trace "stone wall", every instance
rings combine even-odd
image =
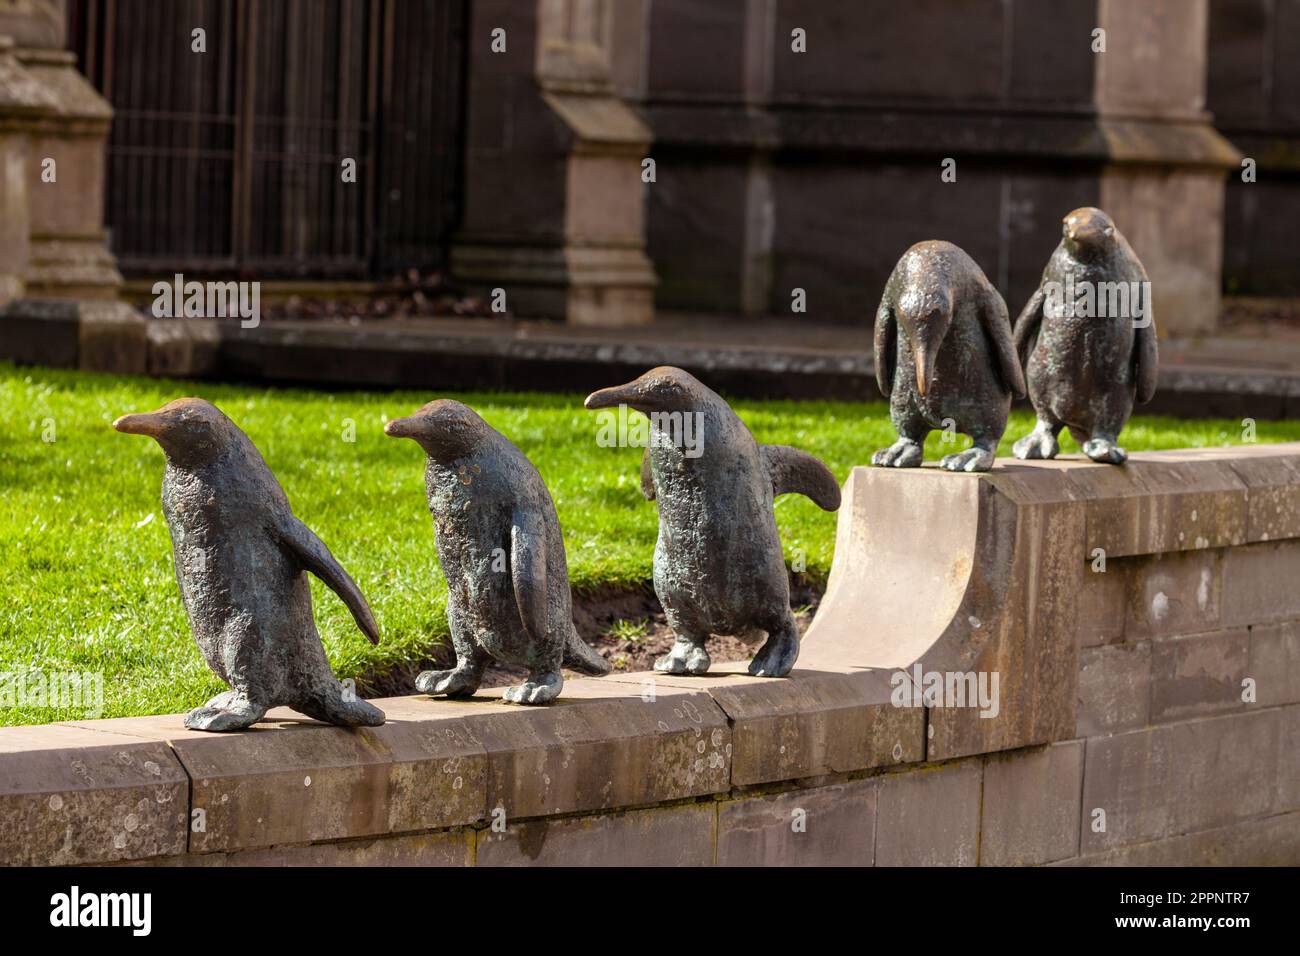
[[[1300,444],[1135,455],[1125,469],[1074,461],[1034,464],[1004,461],[988,476],[857,468],[847,482],[831,583],[790,680],[748,679],[732,664],[703,679],[634,673],[569,681],[558,705],[538,710],[506,705],[489,693],[469,702],[403,697],[380,701],[390,720],[381,728],[348,731],[280,712],[251,732],[217,736],[184,730],[177,715],[0,728],[0,862],[11,864],[627,864],[1300,864]],[[996,716],[969,707],[897,706],[895,673],[923,671],[999,674]]]
[[[814,4],[769,0],[645,0],[618,6],[618,15],[644,25],[640,70],[625,79],[623,94],[641,105],[653,133],[659,178],[646,189],[649,251],[660,277],[657,306],[665,310],[790,315],[793,289],[803,289],[810,319],[869,324],[887,275],[905,248],[918,241],[944,237],[966,248],[1006,297],[1014,317],[1036,286],[1067,211],[1083,205],[1104,206],[1132,242],[1151,272],[1158,322],[1167,333],[1212,329],[1218,317],[1224,173],[1238,160],[1205,113],[1206,3],[1202,0],[1070,0],[1049,4],[1025,0],[896,4],[888,0],[835,0]],[[956,181],[941,180],[941,162],[955,160]],[[797,29],[804,31],[806,53],[791,49]],[[1104,31],[1105,51],[1094,51],[1094,30]]]
[[[1239,172],[1228,177],[1225,196],[1224,288],[1228,293],[1293,296],[1300,293],[1300,270],[1296,266],[1292,225],[1300,214],[1300,68],[1300,6],[1288,0],[1210,0],[1207,100],[1217,127],[1245,155],[1257,164],[1254,182],[1244,182]]]

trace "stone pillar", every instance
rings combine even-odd
[[[84,300],[115,300],[123,280],[107,247],[107,236],[103,227],[105,155],[112,108],[76,70],[74,54],[59,50],[19,49],[16,56],[27,72],[54,98],[53,107],[34,120],[29,128],[29,164],[31,232],[31,258],[27,278],[27,294],[33,297]],[[54,181],[47,181],[46,169],[53,171]]]
[[[1096,54],[1095,97],[1100,129],[1110,149],[1101,176],[1099,205],[1113,217],[1142,258],[1151,278],[1156,322],[1162,333],[1198,333],[1214,329],[1220,313],[1225,173],[1239,167],[1241,157],[1229,143],[1213,130],[1205,102],[1208,0],[1098,0],[1098,26],[1106,31],[1106,51]]]
[[[53,98],[19,64],[13,54],[13,39],[8,36],[0,36],[0,304],[23,295],[30,260],[29,169],[29,147],[27,131],[36,116],[53,107]]]
[[[26,239],[0,253],[0,298],[11,298],[0,310],[0,353],[15,360],[74,366],[90,370],[142,373],[148,364],[144,318],[117,297],[122,284],[103,226],[105,156],[112,108],[76,70],[74,54],[63,50],[65,32],[63,0],[0,0],[0,30],[11,42],[0,57],[0,69],[19,81],[18,91],[33,90],[30,104],[0,108],[0,160],[4,175],[4,209],[26,224]],[[0,80],[0,97],[13,97],[16,93]],[[5,221],[0,230],[11,234],[20,227]]]
[[[645,323],[652,319],[655,277],[645,250],[641,161],[649,155],[650,133],[615,90],[609,60],[614,37],[611,0],[480,0],[471,6],[464,224],[451,250],[454,275],[480,290],[503,288],[510,313],[522,317],[551,317],[577,324],[622,325]],[[492,52],[496,30],[505,41],[505,52]]]

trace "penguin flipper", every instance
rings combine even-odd
[[[990,283],[985,290],[985,300],[979,312],[987,337],[993,347],[1000,377],[1004,385],[1014,398],[1023,398],[1027,392],[1027,388],[1015,345],[1012,338],[1012,330],[1007,307],[1000,293]]]
[[[379,631],[371,610],[363,594],[352,579],[317,535],[296,517],[290,515],[283,527],[277,528],[279,539],[298,559],[304,568],[320,579],[344,601],[361,631],[365,634],[372,644],[379,644]]]
[[[643,454],[640,471],[640,483],[643,496],[649,501],[653,501],[657,498],[650,458],[650,450],[648,446]]]
[[[1043,309],[1045,301],[1045,290],[1040,286],[1032,295],[1022,310],[1014,325],[1013,336],[1014,347],[1020,363],[1026,363],[1035,343],[1037,334],[1043,318]]]
[[[1133,350],[1134,378],[1136,385],[1136,402],[1145,404],[1153,398],[1156,390],[1158,375],[1158,354],[1157,335],[1153,318],[1149,316],[1145,326],[1136,328]]]
[[[891,304],[886,300],[882,300],[876,315],[874,330],[874,353],[875,373],[878,387],[884,397],[890,397],[892,393],[896,352],[896,319]]]
[[[817,458],[799,449],[782,445],[760,445],[760,454],[771,479],[774,497],[787,493],[803,494],[824,510],[833,512],[839,508],[841,501],[840,485],[830,470]]]
[[[532,640],[539,643],[545,640],[548,632],[547,571],[546,563],[547,546],[545,525],[540,517],[517,508],[512,515],[510,566],[513,590],[518,610],[526,631]]]

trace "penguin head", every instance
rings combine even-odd
[[[933,383],[936,357],[952,323],[953,303],[952,294],[946,283],[926,281],[908,287],[897,301],[895,309],[897,319],[911,348],[913,355],[917,392],[925,397]]]
[[[593,392],[584,400],[584,407],[593,410],[625,405],[644,413],[694,410],[700,403],[701,394],[706,389],[696,378],[678,367],[662,366],[650,370],[631,382]]]
[[[121,416],[113,422],[113,428],[122,433],[143,435],[154,438],[163,449],[169,460],[179,465],[190,467],[201,465],[218,457],[236,441],[239,434],[238,429],[223,412],[211,403],[199,398],[185,397],[170,402],[154,412]]]
[[[1063,242],[1069,252],[1077,258],[1086,258],[1106,248],[1114,239],[1116,232],[1115,225],[1106,213],[1096,207],[1082,207],[1072,211],[1064,217],[1062,231]]]
[[[450,462],[473,453],[491,429],[481,417],[465,404],[453,400],[443,399],[430,402],[408,417],[391,420],[384,425],[385,434],[391,437],[413,439],[421,446],[429,457],[442,462]]]

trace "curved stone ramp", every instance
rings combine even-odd
[[[915,471],[856,467],[846,481],[828,590],[804,641],[801,670],[846,669],[886,675],[899,695],[911,690],[916,673],[939,675],[954,692],[996,687],[993,708],[953,694],[937,707],[926,706],[926,759],[934,760],[1068,739],[1075,726],[1081,603],[1099,560],[1237,545],[1300,535],[1300,443],[1133,454],[1125,467],[1096,464],[1078,455],[1041,463],[1001,459],[990,474],[952,474],[930,466]]]
[[[991,474],[954,474],[930,466],[915,471],[856,467],[845,484],[834,562],[826,596],[806,636],[800,666],[869,669],[888,676],[892,705],[933,703],[920,695],[927,678],[946,690],[940,706],[926,706],[926,757],[938,759],[1061,739],[1073,729],[1075,657],[1073,652],[1075,604],[1084,563],[1082,498],[1065,476],[1072,471],[1105,467],[1078,461],[1031,463],[1002,460]]]

